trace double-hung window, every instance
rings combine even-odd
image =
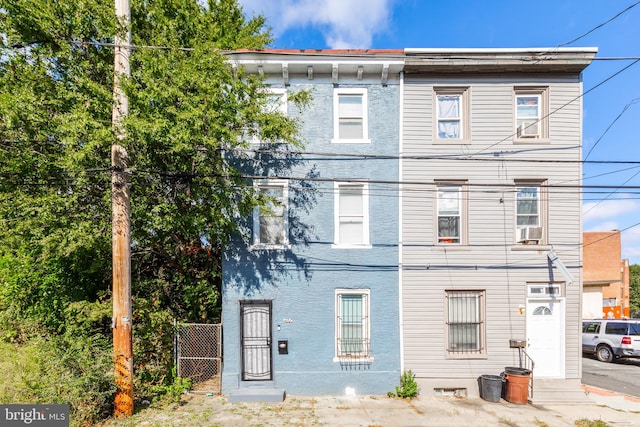
[[[515,194],[516,212],[516,239],[517,243],[526,244],[539,244],[544,241],[544,228],[545,210],[541,192],[542,188],[541,183],[532,183],[522,182],[516,184]]]
[[[538,140],[543,138],[547,138],[547,92],[546,88],[515,88],[515,133],[516,139],[520,139],[524,141],[533,139]]]
[[[435,94],[436,129],[435,127],[436,139],[445,142],[468,142],[469,127],[468,88],[453,87],[455,88],[434,88]]]
[[[456,357],[464,357],[467,355],[476,355],[485,353],[485,328],[484,291],[475,290],[471,291],[458,291],[446,290],[447,310],[447,351],[449,356]]]
[[[336,289],[336,339],[335,354],[336,358],[370,358],[370,344],[369,297],[370,291],[367,289]]]
[[[439,244],[459,244],[463,243],[463,192],[462,185],[444,184],[437,186],[437,240]]]
[[[516,197],[517,201],[517,205],[516,220],[518,228],[529,227],[540,227],[540,190],[538,186],[524,186],[522,187],[517,187]]]
[[[356,88],[336,88],[334,91],[334,135],[333,142],[340,143],[369,143],[368,135],[367,98],[367,90]]]
[[[266,248],[279,248],[288,245],[288,223],[287,218],[288,190],[287,183],[282,181],[269,181],[258,185],[258,191],[265,200],[264,206],[255,208],[253,218],[253,245]]]
[[[334,209],[335,221],[334,246],[354,247],[369,246],[369,219],[368,196],[368,187],[366,184],[354,183],[335,183],[335,205]]]
[[[280,88],[268,88],[266,92],[261,108],[263,113],[278,113],[282,115],[288,115],[287,93],[286,89]],[[253,144],[259,144],[263,142],[260,138],[258,134],[256,134],[249,140]],[[255,133],[259,133],[257,129]]]

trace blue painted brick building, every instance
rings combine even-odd
[[[400,374],[399,265],[399,152],[402,51],[262,51],[229,53],[229,61],[251,73],[263,73],[276,105],[282,112],[300,120],[303,149],[287,156],[274,167],[246,170],[259,190],[279,201],[266,210],[245,219],[246,235],[235,238],[226,249],[223,265],[223,354],[222,390],[224,394],[238,394],[251,389],[272,389],[296,395],[385,394],[398,384]],[[286,98],[299,90],[308,90],[312,97],[311,105],[301,112]]]

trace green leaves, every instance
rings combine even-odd
[[[388,392],[388,397],[395,397],[412,399],[418,396],[419,392],[419,386],[415,379],[415,374],[413,374],[411,370],[403,371],[403,372],[400,378],[400,385],[395,387],[396,392]]]
[[[266,98],[260,79],[235,74],[220,51],[239,48],[259,49],[272,40],[263,17],[246,19],[236,0],[211,1],[205,6],[194,0],[153,0],[132,3],[130,31],[135,48],[131,52],[131,77],[121,83],[128,96],[130,113],[125,119],[126,137],[122,142],[131,157],[132,280],[134,296],[161,300],[175,315],[201,320],[217,316],[221,245],[237,229],[236,219],[245,216],[256,203],[250,184],[241,178],[224,154],[246,144],[247,136],[257,132],[262,139],[297,145],[296,122],[284,116],[263,111]],[[45,0],[2,0],[0,33],[6,34],[0,66],[0,234],[5,251],[19,251],[33,263],[54,261],[65,267],[52,273],[64,283],[90,277],[99,281],[90,288],[110,291],[110,147],[116,140],[111,123],[114,49],[111,45],[117,28],[113,4],[95,0],[50,2]],[[100,260],[101,275],[76,270],[86,255]],[[84,298],[63,292],[69,302]]]
[[[629,265],[630,279],[630,315],[632,318],[636,318],[640,317],[640,265],[636,264]]]

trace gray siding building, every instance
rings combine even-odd
[[[477,378],[484,374],[499,375],[507,367],[534,366],[534,381],[539,390],[550,384],[579,387],[581,374],[581,196],[582,90],[581,73],[597,52],[591,48],[561,48],[557,49],[407,49],[403,83],[401,155],[401,293],[403,369],[411,369],[422,386],[422,393],[478,393]]]

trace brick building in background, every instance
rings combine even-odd
[[[630,317],[629,304],[629,261],[621,259],[621,235],[619,230],[602,232],[583,232],[583,306],[582,311],[584,319],[605,317],[614,318]]]

